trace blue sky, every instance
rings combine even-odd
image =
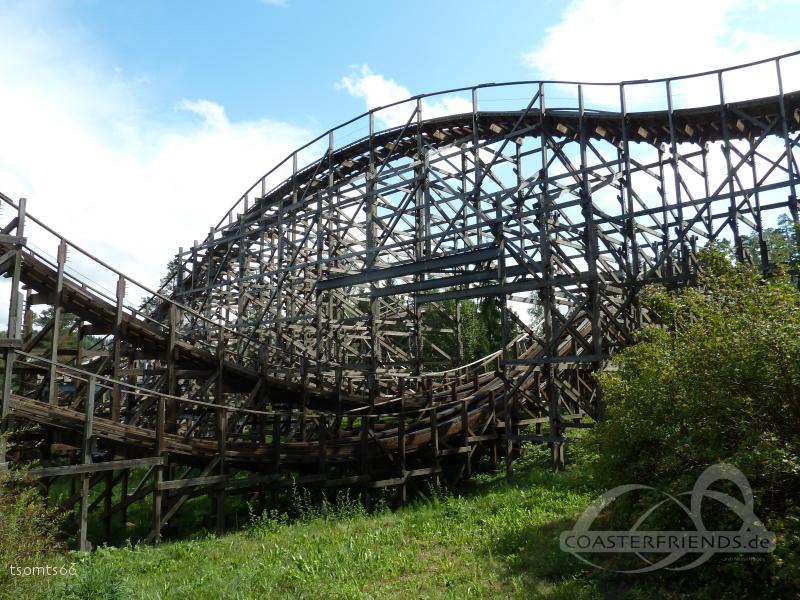
[[[377,73],[385,73],[417,93],[487,81],[531,78],[533,70],[523,65],[521,58],[543,36],[546,26],[557,22],[563,3],[553,0],[526,3],[474,1],[334,2],[291,0],[278,4],[254,0],[227,2],[108,2],[96,1],[75,3],[68,16],[92,42],[101,46],[109,69],[118,66],[130,77],[143,77],[142,94],[152,94],[153,109],[170,112],[174,103],[181,98],[210,98],[224,106],[229,117],[236,120],[257,118],[267,114],[303,124],[319,121],[322,127],[344,120],[363,108],[344,93],[338,93],[334,84],[354,66],[366,63]],[[525,22],[524,29],[514,25]]]
[[[792,0],[680,0],[380,1],[240,0],[222,1],[0,0],[0,191],[14,197],[27,196],[31,212],[98,255],[152,285],[175,250],[203,236],[247,187],[294,148],[363,110],[414,94],[484,82],[542,78],[613,81],[679,74],[731,65],[800,49],[800,3]],[[53,241],[41,241],[54,254]]]

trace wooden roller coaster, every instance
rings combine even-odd
[[[787,74],[800,76],[800,52],[729,69],[676,78],[612,84],[533,82],[485,85],[420,96],[369,112],[332,130],[297,151],[255,183],[201,242],[177,253],[161,289],[149,290],[64,238],[27,212],[25,200],[0,199],[15,212],[0,233],[0,265],[10,291],[7,336],[0,340],[4,358],[0,468],[37,459],[42,465],[27,470],[48,496],[55,481],[69,480],[70,490],[59,509],[74,512],[81,548],[88,548],[88,513],[96,508],[107,540],[135,502],[149,503],[153,521],[147,539],[155,542],[189,499],[206,494],[213,499],[217,531],[224,531],[226,496],[251,493],[262,502],[296,486],[325,490],[357,488],[368,503],[372,489],[394,488],[401,503],[415,482],[468,480],[481,464],[495,469],[502,458],[508,473],[524,443],[548,443],[557,469],[564,466],[565,431],[604,418],[603,402],[592,375],[649,320],[637,297],[644,284],[691,285],[697,272],[697,248],[726,239],[740,257],[772,268],[764,231],[783,212],[797,223],[799,91],[783,91]],[[465,349],[464,302],[494,297],[502,321],[498,351],[470,362]],[[767,69],[771,78],[767,97],[726,100],[731,80]],[[703,82],[712,84],[716,103],[680,108],[675,99]],[[480,111],[498,89],[528,98],[524,109]],[[460,114],[423,118],[444,97],[472,109]],[[519,303],[540,305],[542,320],[526,319]],[[545,105],[550,95],[574,99],[567,109]],[[353,136],[357,141],[336,147],[336,135]]]

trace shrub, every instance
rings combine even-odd
[[[57,538],[60,519],[45,507],[43,500],[31,483],[13,471],[0,471],[0,570],[0,596],[12,595],[11,589],[18,595],[32,594],[34,589],[44,583],[44,577],[29,577],[12,575],[11,568],[40,567],[52,564],[51,558],[59,551],[63,549]],[[57,561],[59,567],[64,565],[63,558]]]
[[[712,569],[700,568],[693,576],[704,580],[710,592],[734,578],[742,590],[787,594],[800,592],[800,369],[800,292],[781,274],[767,280],[751,267],[734,264],[728,255],[713,250],[705,253],[706,269],[700,274],[698,287],[672,292],[653,287],[643,293],[643,302],[658,318],[663,326],[644,329],[640,341],[614,358],[617,369],[601,373],[600,382],[608,407],[608,420],[598,425],[589,437],[599,455],[594,469],[598,485],[607,488],[628,483],[644,483],[676,494],[691,489],[698,475],[711,464],[723,462],[735,465],[748,477],[755,495],[755,512],[778,537],[776,552],[761,559],[737,562],[716,557]],[[641,514],[642,505],[614,501],[616,516],[631,518]],[[727,511],[719,510],[710,516],[721,529],[738,528],[735,517],[728,521]]]

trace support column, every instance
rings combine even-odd
[[[407,501],[407,494],[406,441],[406,425],[405,402],[404,398],[405,390],[405,380],[401,378],[398,385],[399,399],[398,432],[398,455],[399,471],[400,477],[404,479],[400,485],[399,494],[399,502],[402,507]]]
[[[67,248],[65,239],[61,239],[59,245],[57,256],[57,275],[56,288],[54,292],[53,307],[53,320],[52,343],[50,356],[49,377],[49,403],[52,405],[58,405],[58,387],[56,370],[58,361],[58,353],[60,326],[60,321],[62,312],[61,303],[61,295],[63,288],[64,269],[65,265]]]
[[[19,201],[16,227],[18,240],[13,265],[10,295],[7,334],[8,339],[21,340],[21,324],[19,319],[20,303],[20,280],[22,259],[21,252],[21,247],[24,242],[24,230],[26,207],[26,199],[22,197]],[[11,403],[13,368],[15,360],[15,350],[13,346],[4,348],[4,356],[5,362],[2,395],[0,399],[0,470],[6,465],[8,424]]]
[[[177,396],[177,382],[175,360],[175,353],[177,333],[177,310],[175,305],[171,304],[169,308],[168,317],[168,337],[166,361],[167,363],[167,394],[171,396]],[[169,399],[166,404],[165,425],[167,433],[173,433],[177,432],[177,406],[174,399]]]
[[[723,78],[723,71],[717,73],[718,78],[720,123],[726,163],[728,187],[728,191],[730,196],[729,215],[729,224],[732,232],[734,247],[737,259],[741,262],[744,258],[744,251],[738,225],[738,215],[737,200],[735,195],[734,176],[731,155],[731,148],[730,135],[728,127],[728,117]]]
[[[92,463],[92,448],[93,422],[96,382],[93,376],[87,381],[87,395],[85,400],[84,423],[84,430],[82,448],[82,461],[84,465]],[[90,501],[90,485],[91,473],[82,473],[81,478],[81,493],[79,523],[79,551],[89,551],[88,534],[88,513]]]
[[[125,280],[123,276],[119,275],[116,291],[116,310],[113,334],[114,338],[112,352],[112,377],[114,381],[112,389],[112,395],[111,420],[116,423],[120,421],[121,393],[121,389],[117,382],[120,378],[121,368],[121,342],[122,326],[123,306],[125,291]]]
[[[225,512],[226,484],[225,480],[226,470],[226,457],[228,412],[225,406],[221,406],[217,409],[218,433],[217,431],[219,466],[219,475],[224,478],[218,485],[216,495],[216,535],[220,536],[224,535],[225,529]],[[218,403],[222,400],[218,398]]]
[[[153,509],[152,515],[153,525],[153,543],[158,545],[161,541],[161,529],[163,492],[161,488],[164,476],[164,465],[155,465],[154,470]],[[155,432],[155,452],[158,457],[164,457],[165,439],[164,441],[165,427],[165,418],[166,406],[164,396],[159,396],[157,404],[156,429]]]

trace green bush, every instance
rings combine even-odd
[[[45,581],[45,576],[32,576],[14,575],[12,570],[38,567],[55,566],[59,568],[65,565],[63,557],[58,557],[57,561],[52,560],[59,550],[63,549],[57,538],[60,519],[45,507],[43,500],[31,483],[13,471],[0,471],[0,597],[22,596],[33,596]]]
[[[616,369],[601,373],[600,382],[608,407],[608,420],[598,425],[589,437],[598,455],[595,471],[598,486],[606,488],[628,483],[643,483],[674,493],[691,490],[698,475],[709,465],[721,462],[733,464],[747,476],[754,490],[755,512],[778,537],[776,552],[754,560],[729,560],[719,556],[693,573],[713,595],[718,586],[730,586],[734,579],[741,589],[774,594],[794,594],[800,591],[800,359],[800,293],[787,277],[779,275],[767,280],[751,267],[734,264],[727,254],[711,250],[703,256],[706,266],[699,278],[700,286],[675,292],[653,287],[643,294],[644,304],[656,315],[662,326],[645,328],[640,341],[615,357]],[[644,507],[642,503],[615,501],[617,517],[631,518]],[[718,528],[738,528],[735,517],[729,520],[718,511],[710,516]]]

